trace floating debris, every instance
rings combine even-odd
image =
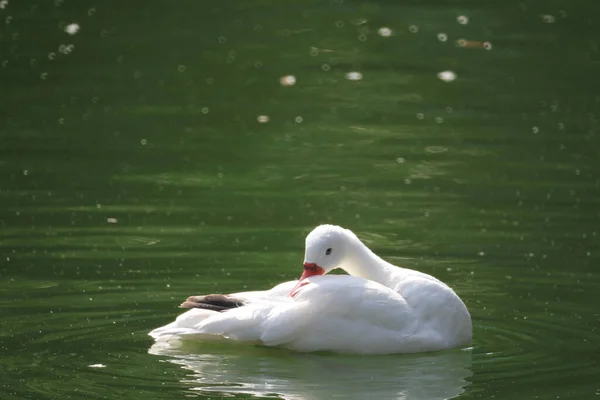
[[[437,74],[438,78],[445,82],[451,82],[455,80],[456,80],[457,76],[453,71],[448,71],[443,71]]]
[[[292,75],[288,75],[280,78],[280,84],[283,86],[291,86],[295,85],[296,81],[296,77]]]
[[[64,31],[69,34],[71,35],[75,35],[80,29],[80,25],[76,23],[72,23],[65,26]]]
[[[378,30],[378,34],[383,37],[389,37],[392,35],[392,31],[390,28],[386,27],[382,27]]]
[[[363,77],[362,73],[361,73],[357,71],[354,71],[346,73],[345,78],[349,80],[358,81],[356,80],[361,80]]]

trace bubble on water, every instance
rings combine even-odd
[[[73,23],[66,25],[64,29],[65,32],[71,35],[74,35],[78,33],[80,29],[80,25],[76,23]]]
[[[483,43],[483,48],[487,50],[491,50],[492,48],[492,43],[487,41]]]
[[[434,119],[436,123],[442,123],[444,122],[444,118],[442,117],[435,117]]]
[[[448,113],[452,113],[453,111],[452,107],[448,106],[445,108],[445,111]]]
[[[257,121],[260,123],[267,123],[269,120],[269,116],[265,115],[260,115],[257,117]]]
[[[301,116],[296,116],[294,120],[297,123],[302,123],[303,121],[303,117]]]
[[[48,59],[50,60],[54,60],[56,56],[56,53],[52,52],[51,51],[48,55]]]
[[[542,21],[549,24],[555,23],[556,19],[555,16],[548,14],[543,14],[545,15],[541,15]]]
[[[468,17],[464,15],[461,15],[457,17],[457,22],[462,25],[468,24],[469,23],[469,19]]]
[[[219,36],[217,40],[219,41],[217,42],[222,44],[226,42],[227,41],[226,37],[222,36]]]
[[[96,9],[95,8],[91,8],[87,11],[87,15],[89,16],[93,16],[96,12]]]
[[[404,183],[407,184],[411,184],[412,182],[413,181],[409,178],[405,178],[407,179],[404,179]]]
[[[382,27],[378,30],[378,34],[383,37],[390,37],[392,34],[392,30],[388,27]]]
[[[65,123],[65,119],[63,118],[59,118],[58,121],[58,123],[62,125],[63,124]]]
[[[118,223],[118,219],[113,217],[109,217],[106,219],[107,223],[115,224]]]
[[[355,214],[355,218],[357,219],[360,219],[361,215],[360,217],[360,214],[356,213],[358,214]]]
[[[26,169],[22,171],[22,174],[25,176],[27,176],[29,173],[27,169]]]
[[[401,164],[405,162],[405,158],[401,157],[398,157],[396,160],[397,163]]]
[[[353,71],[345,74],[345,77],[346,79],[354,81],[361,80],[363,77],[362,73],[357,71]]]
[[[417,33],[419,31],[419,27],[418,26],[413,24],[408,27],[409,32],[413,33]]]
[[[254,67],[258,69],[262,67],[263,64],[261,63],[263,62],[257,61],[254,62]]]
[[[179,65],[177,68],[178,72],[184,72],[186,70],[186,66],[184,65]]]
[[[7,24],[7,25],[11,23],[13,18],[12,16],[7,16],[5,19],[5,24]]]
[[[343,28],[344,26],[344,22],[342,21],[336,21],[335,24],[336,27],[339,28]]]
[[[448,38],[447,34],[443,33],[439,33],[437,36],[437,39],[442,42],[446,42],[448,39]]]
[[[417,119],[421,119],[420,120],[424,119],[425,116],[424,113],[417,113],[416,115]]]
[[[358,38],[360,41],[364,41],[363,42],[367,40],[367,36],[364,34],[362,34],[358,36]]]
[[[321,69],[324,71],[328,71],[332,68],[331,67],[329,64],[325,63],[326,64],[322,64]]]
[[[292,86],[296,84],[296,77],[292,75],[288,75],[280,78],[280,84],[283,86]]]
[[[201,110],[201,111],[203,114],[207,114],[209,112],[209,108],[207,107],[203,107]]]
[[[214,79],[210,77],[206,79],[206,83],[210,85],[211,84],[214,82]]]
[[[3,0],[1,1],[0,2],[0,9],[5,9],[9,2],[7,1],[9,0]]]
[[[453,71],[447,70],[449,71],[443,71],[437,74],[438,78],[443,81],[446,82],[451,82],[455,80],[456,80],[457,76]]]
[[[225,175],[221,172],[220,172],[217,174],[218,178],[223,178],[224,176]]]
[[[142,146],[143,144],[143,146],[147,145],[147,139],[141,139],[140,142]]]
[[[318,56],[319,52],[319,49],[315,47],[311,47],[309,53],[310,55],[314,57],[314,56]]]
[[[532,132],[535,134],[539,133],[540,130],[539,127],[535,126],[533,127],[532,128]]]

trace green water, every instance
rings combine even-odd
[[[0,398],[15,398],[264,398],[307,399],[575,398],[588,399],[600,396],[599,338],[600,182],[600,80],[600,4],[596,1],[306,1],[155,1],[139,2],[71,0],[18,2],[0,1]],[[358,357],[296,353],[241,345],[205,343],[173,351],[155,347],[147,332],[172,320],[180,312],[175,306],[189,294],[260,289],[300,276],[304,236],[319,223],[336,223],[353,230],[376,252],[392,262],[432,274],[452,286],[468,305],[474,321],[474,341],[471,349],[414,356]],[[453,71],[457,79],[446,82],[437,77],[441,71]],[[295,85],[281,85],[284,76],[295,76]]]

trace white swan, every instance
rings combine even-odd
[[[299,351],[330,351],[346,353],[375,354],[408,353],[440,350],[470,345],[472,337],[472,325],[469,313],[465,305],[452,289],[432,276],[413,270],[397,267],[383,260],[366,247],[350,230],[331,225],[320,225],[306,237],[304,271],[299,281],[285,282],[267,291],[248,292],[225,295],[191,296],[182,306],[191,309],[166,326],[153,330],[148,334],[157,340],[168,340],[174,337],[208,338],[214,335],[234,340],[252,342],[270,346],[280,346]],[[351,275],[324,275],[336,268],[342,268]]]

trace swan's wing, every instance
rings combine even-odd
[[[247,302],[251,302],[255,300],[270,299],[283,299],[288,298],[290,293],[297,283],[297,281],[288,281],[279,284],[268,290],[262,291],[253,291],[234,293],[229,296],[231,296],[243,299]]]
[[[346,352],[389,352],[390,346],[398,346],[403,338],[410,337],[418,328],[418,321],[412,309],[398,293],[377,283],[352,276],[325,276],[309,278],[309,283],[303,286],[295,295],[294,304],[285,308],[279,307],[272,310],[260,338],[262,342],[268,345],[282,345],[303,351],[324,350]]]
[[[176,317],[175,321],[164,326],[153,330],[148,334],[157,340],[162,337],[201,334],[199,327],[206,330],[207,334],[221,334],[228,331],[233,335],[237,332],[237,337],[253,336],[253,332],[257,329],[263,315],[275,305],[293,301],[289,294],[298,281],[289,281],[277,285],[269,290],[242,292],[226,295],[216,295],[190,296],[180,307],[192,309]],[[244,308],[243,312],[234,313],[225,317],[219,317],[222,312],[238,308]],[[239,323],[232,323],[227,327],[227,321],[239,319]],[[239,334],[246,332],[246,335]],[[257,340],[255,336],[252,340]]]
[[[355,277],[343,276],[321,276],[308,278],[308,283],[298,290],[293,298],[289,295],[276,297],[258,296],[246,305],[221,312],[198,309],[193,309],[182,315],[173,323],[153,332],[161,334],[192,335],[216,335],[236,340],[256,342],[271,346],[284,346],[300,351],[333,351],[349,353],[386,353],[434,350],[440,348],[439,332],[423,329],[423,321],[413,307],[399,294],[393,290],[374,282]],[[296,284],[292,281],[289,286]]]
[[[154,329],[148,334],[156,340],[158,340],[165,337],[192,334],[196,333],[195,326],[201,321],[211,317],[213,315],[218,314],[218,312],[205,309],[195,308],[180,315],[172,322],[164,326]]]
[[[177,329],[190,329],[183,334],[203,334],[218,335],[236,340],[251,341],[258,341],[270,346],[284,345],[295,347],[295,343],[313,342],[324,336],[329,336],[323,345],[331,347],[330,341],[335,341],[340,334],[337,324],[351,325],[353,334],[357,335],[360,330],[377,327],[387,330],[398,328],[398,321],[390,318],[390,313],[397,317],[407,310],[407,305],[397,293],[379,284],[359,278],[347,276],[312,277],[297,293],[293,299],[290,295],[290,291],[297,282],[287,282],[271,290],[279,295],[268,295],[270,291],[240,293],[232,295],[248,300],[246,305],[221,312],[212,312],[196,319],[194,313],[188,317],[185,313],[169,328],[173,332]],[[402,325],[406,326],[411,318],[404,316]]]
[[[201,308],[216,311],[223,311],[234,308],[240,307],[247,304],[268,301],[266,302],[279,301],[285,302],[289,298],[290,292],[298,281],[289,281],[277,285],[271,289],[264,291],[256,291],[242,292],[230,294],[214,294],[190,296],[180,305],[180,308]]]

